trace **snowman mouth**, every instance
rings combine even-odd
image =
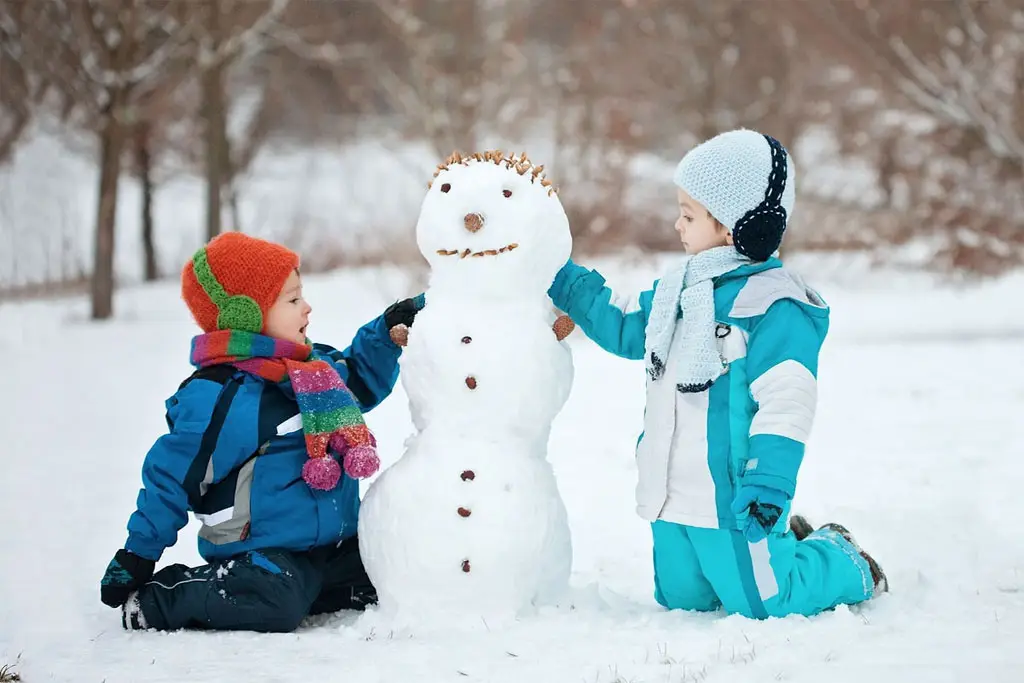
[[[457,250],[451,250],[439,249],[436,253],[442,256],[453,256],[457,255],[461,259],[469,257],[476,257],[493,256],[512,251],[520,246],[516,243],[512,243],[498,249],[491,249],[479,251],[473,251],[469,249]]]

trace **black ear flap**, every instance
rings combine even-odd
[[[778,249],[781,244],[787,221],[787,212],[780,202],[786,186],[788,162],[786,149],[776,140],[770,136],[764,135],[771,149],[772,167],[764,200],[754,208],[749,211],[738,221],[733,230],[734,245],[740,253],[756,261],[765,261]]]
[[[758,208],[750,211],[741,218],[734,229],[733,234],[735,248],[743,255],[756,261],[766,261],[778,249],[781,244],[786,224],[786,210],[780,206],[773,209],[765,208]]]

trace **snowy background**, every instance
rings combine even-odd
[[[894,592],[864,606],[803,618],[764,621],[664,611],[653,601],[649,529],[633,512],[633,445],[641,427],[643,372],[639,365],[613,358],[577,332],[571,336],[577,377],[568,403],[554,424],[550,454],[568,510],[575,546],[572,607],[535,614],[504,631],[473,623],[463,632],[389,633],[354,615],[315,618],[288,635],[123,632],[116,612],[98,602],[98,581],[111,555],[124,542],[124,524],[133,508],[144,453],[164,428],[162,402],[189,371],[185,352],[192,329],[173,282],[128,288],[118,293],[116,321],[89,324],[87,303],[78,299],[0,305],[0,347],[9,360],[0,423],[4,452],[0,464],[0,663],[14,663],[25,681],[279,681],[344,680],[665,682],[714,681],[904,681],[917,674],[930,681],[1019,682],[1024,665],[1024,545],[1015,516],[1024,482],[1020,449],[1024,441],[1024,366],[1014,360],[1024,347],[1024,326],[1013,312],[1024,285],[1024,273],[955,289],[929,276],[869,271],[856,258],[815,256],[793,261],[822,291],[835,311],[820,373],[820,407],[795,505],[817,522],[844,522],[885,566]],[[311,337],[343,346],[361,323],[416,285],[405,270],[363,267],[308,278],[308,296],[313,306]],[[412,426],[401,387],[368,418],[381,439],[384,464],[395,461]],[[645,286],[659,264],[590,259],[622,290]],[[163,561],[199,563],[191,524]]]
[[[234,681],[581,681],[588,683],[739,681],[965,681],[1024,681],[1024,535],[1017,517],[1024,484],[1024,323],[1020,314],[1024,285],[1024,0],[945,2],[875,0],[753,3],[748,0],[375,0],[371,2],[0,0],[0,351],[6,352],[0,430],[0,670],[11,664],[25,682]],[[575,545],[572,605],[530,616],[508,629],[395,633],[355,614],[311,619],[294,635],[124,633],[117,613],[99,602],[99,580],[112,554],[122,546],[146,451],[164,429],[163,401],[190,371],[185,351],[194,329],[178,296],[175,274],[207,235],[207,189],[220,187],[222,226],[282,241],[303,254],[315,339],[339,345],[393,300],[421,291],[426,275],[411,234],[431,170],[454,148],[525,150],[556,180],[572,226],[578,262],[597,267],[622,291],[649,286],[674,246],[672,167],[694,142],[738,125],[771,132],[795,154],[799,196],[786,259],[820,289],[834,310],[819,379],[820,405],[795,504],[816,523],[843,522],[885,567],[894,592],[858,608],[764,622],[664,611],[653,600],[649,528],[633,512],[634,446],[643,418],[643,371],[573,333],[576,379],[569,401],[555,422],[549,452],[566,503]],[[412,427],[402,386],[370,416],[386,465],[398,458]],[[101,193],[102,141],[125,135],[114,218],[96,220]],[[154,193],[152,253],[162,280],[144,283],[143,182],[148,170]],[[163,561],[198,563],[193,523]],[[113,309],[89,307],[90,284],[105,298],[107,256],[117,285]],[[94,257],[95,235],[115,235],[113,250]]]

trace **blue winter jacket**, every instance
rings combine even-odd
[[[278,548],[299,551],[334,543],[356,534],[359,499],[359,483],[345,475],[333,491],[312,490],[302,479],[301,468],[308,459],[297,401],[275,383],[227,366],[217,366],[222,372],[200,371],[166,401],[169,433],[158,439],[145,458],[137,509],[128,521],[127,551],[157,561],[164,550],[174,544],[191,511],[202,523],[197,548],[207,562],[257,549]],[[382,315],[360,328],[348,348],[340,352],[326,345],[314,344],[314,355],[333,364],[365,413],[389,396],[397,380],[400,348],[391,341]]]

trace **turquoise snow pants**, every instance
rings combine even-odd
[[[868,564],[849,542],[833,531],[820,529],[799,542],[792,533],[774,534],[756,544],[748,543],[740,531],[691,527],[659,520],[652,523],[655,594],[656,601],[666,608],[713,612],[720,607],[730,614],[738,613],[750,618],[782,617],[791,614],[810,616],[842,604],[854,604],[872,597],[873,583]]]

